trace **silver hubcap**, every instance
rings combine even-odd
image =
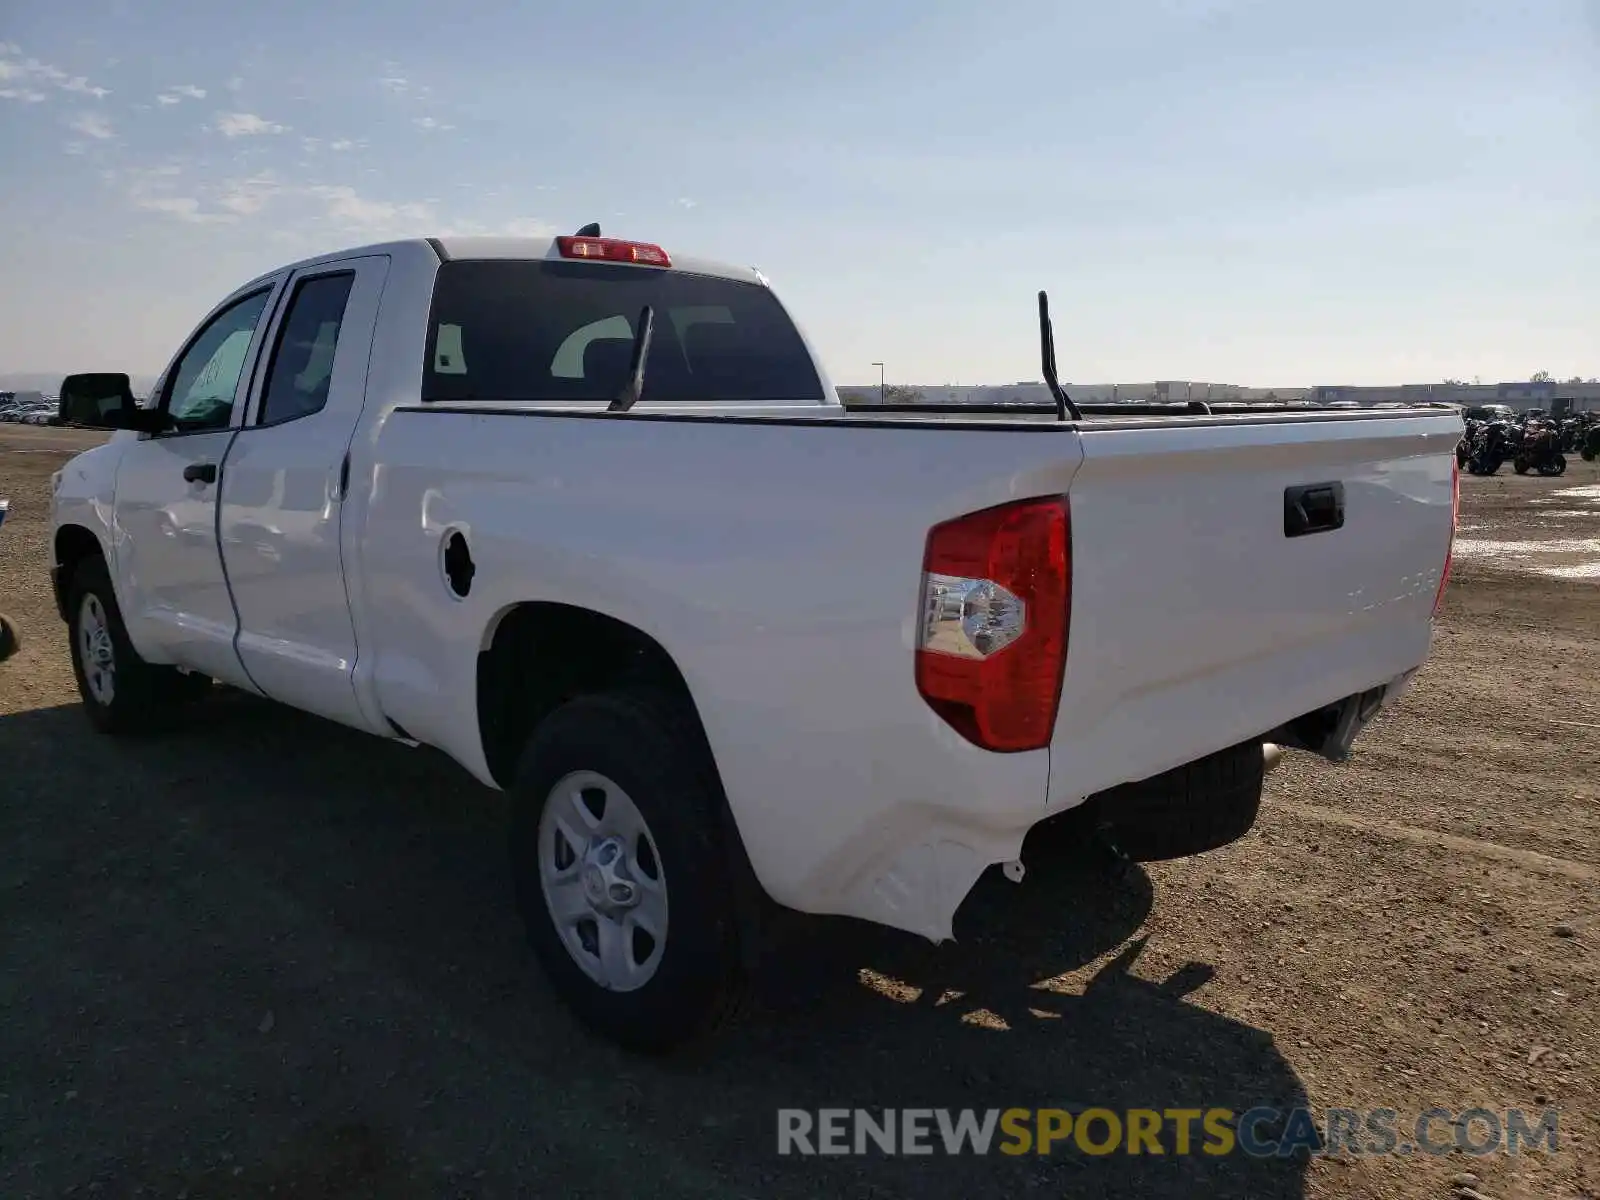
[[[78,649],[86,684],[95,701],[102,705],[111,705],[115,695],[115,667],[114,648],[104,607],[98,597],[92,593],[84,596],[80,607],[78,627]]]
[[[539,872],[545,904],[565,948],[584,972],[603,988],[624,993],[647,984],[659,967],[667,936],[668,902],[666,883],[652,833],[638,808],[616,783],[595,772],[575,772],[561,779],[546,798],[539,826]]]

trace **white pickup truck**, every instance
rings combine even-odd
[[[1238,838],[1255,822],[1265,760],[1285,746],[1337,758],[1425,660],[1454,535],[1458,414],[1441,408],[1382,412],[1118,405],[1024,414],[844,410],[815,353],[758,271],[690,259],[592,230],[558,239],[421,239],[367,247],[290,265],[242,286],[205,317],[142,402],[122,375],[74,375],[62,383],[61,421],[118,432],[65,465],[54,481],[52,574],[85,707],[103,732],[141,731],[174,718],[215,680],[386,738],[438,747],[486,785],[513,793],[512,872],[528,935],[555,988],[588,1024],[631,1047],[665,1049],[710,1026],[737,992],[765,911],[846,914],[942,940],[978,875],[999,863],[1015,876],[1025,833],[1085,803],[1131,858],[1191,855]]]

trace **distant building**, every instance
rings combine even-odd
[[[1064,382],[1062,386],[1074,400],[1087,403],[1221,401],[1274,402],[1309,400],[1317,403],[1348,402],[1364,405],[1443,402],[1465,405],[1505,404],[1519,411],[1534,410],[1600,411],[1600,383],[1508,382],[1485,384],[1438,383],[1434,384],[1344,385],[1265,388],[1213,382],[1161,380],[1148,382],[1087,384]],[[984,385],[928,384],[896,385],[921,393],[923,402],[945,404],[1054,403],[1046,385],[1036,380]],[[841,396],[857,401],[876,402],[880,391],[877,385],[848,385],[837,388]]]
[[[1578,383],[1556,383],[1555,388],[1555,396],[1551,403],[1552,412],[1600,412],[1600,382],[1580,382]]]
[[[1563,409],[1569,411],[1600,411],[1600,383],[1563,383],[1555,381],[1516,381],[1482,384],[1449,383],[1363,386],[1349,385],[1321,385],[1310,389],[1310,397],[1320,402],[1344,400],[1365,404],[1429,401],[1468,405],[1504,404],[1518,411]]]

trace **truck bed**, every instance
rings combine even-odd
[[[1443,410],[1108,416],[1060,424],[1051,414],[851,413],[827,406],[605,411],[592,406],[432,403],[400,406],[384,421],[369,459],[383,465],[351,493],[366,510],[361,592],[379,598],[370,639],[383,708],[396,722],[492,779],[471,704],[441,712],[437,696],[475,696],[476,657],[501,611],[530,599],[591,609],[632,625],[669,648],[696,703],[753,866],[774,899],[805,911],[847,913],[942,938],[955,908],[984,867],[1015,856],[1030,825],[1097,792],[1265,733],[1324,704],[1397,681],[1426,658],[1432,605],[1452,532],[1452,465],[1460,418]],[[1067,495],[1072,518],[1071,632],[1056,732],[1049,750],[1004,754],[977,749],[938,720],[913,685],[913,643],[924,542],[933,524],[1015,499]],[[1285,489],[1342,480],[1347,504],[1343,528],[1287,539]],[[439,601],[439,538],[452,527],[468,531],[481,582],[458,604]]]

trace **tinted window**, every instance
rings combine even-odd
[[[560,261],[462,261],[442,264],[437,281],[424,366],[425,400],[610,400],[622,390],[629,367],[636,320],[645,304],[653,307],[654,324],[643,401],[702,401],[814,402],[822,399],[821,383],[800,336],[770,290],[759,285],[676,271]]]
[[[304,279],[297,285],[284,318],[268,370],[258,423],[265,424],[291,420],[318,412],[326,405],[339,333],[354,277],[349,273]]]
[[[166,408],[178,428],[185,432],[228,428],[235,394],[256,327],[271,293],[267,289],[244,298],[223,311],[204,327],[175,365]]]

